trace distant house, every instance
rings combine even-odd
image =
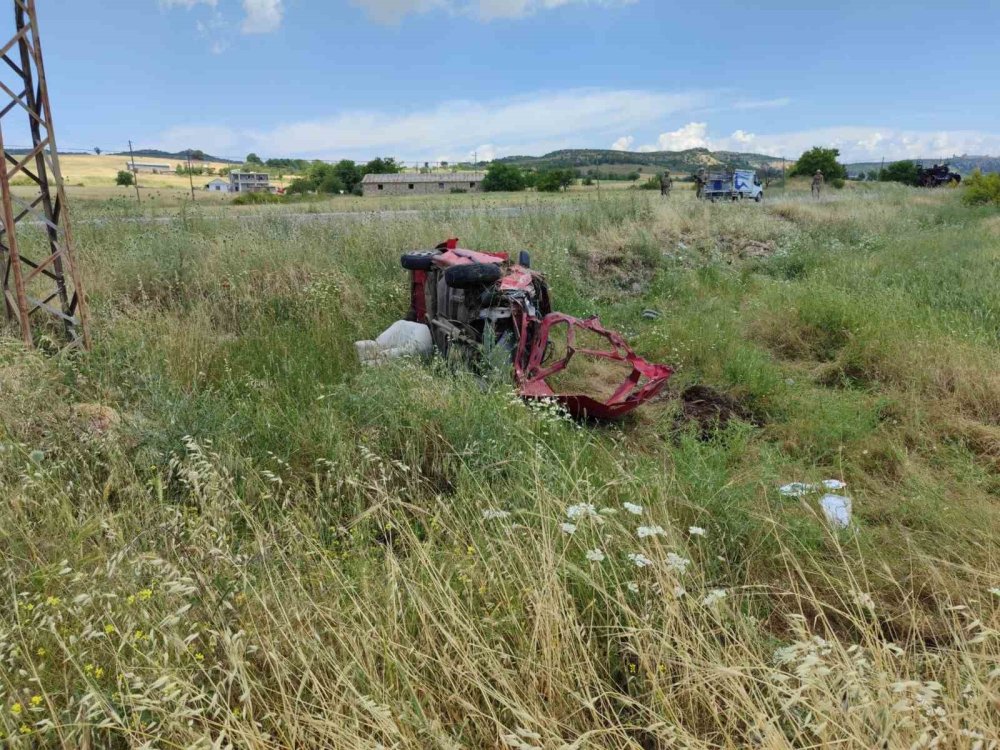
[[[171,174],[175,170],[169,165],[134,162],[130,161],[126,163],[126,170],[136,173],[142,172],[154,174]]]
[[[391,195],[434,194],[449,193],[454,191],[481,192],[484,174],[480,172],[455,172],[453,173],[429,173],[425,174],[409,173],[385,174],[366,174],[362,180],[363,196]]]
[[[216,178],[204,185],[204,190],[212,192],[229,192],[230,186],[230,182],[222,178]]]
[[[271,187],[269,181],[269,177],[268,173],[258,172],[231,171],[229,175],[229,191],[236,193],[259,192],[271,192]]]

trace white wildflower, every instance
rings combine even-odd
[[[568,518],[572,520],[587,517],[593,517],[597,516],[597,511],[595,507],[592,503],[579,503],[569,506],[566,510],[566,514]]]
[[[656,536],[665,536],[665,531],[661,526],[655,525],[657,526],[641,526],[637,528],[637,533],[640,538],[644,538]]]
[[[875,602],[869,594],[864,592],[855,592],[853,597],[854,601],[857,605],[870,611],[875,611]]]
[[[695,536],[705,536],[706,532],[704,528],[696,526],[691,526],[688,530],[690,535]]]
[[[639,592],[639,587],[637,583],[633,582],[628,582],[627,587],[630,592],[637,593]]]
[[[702,599],[702,604],[707,607],[713,607],[726,598],[728,594],[725,589],[713,589]]]
[[[684,574],[691,561],[672,552],[667,554],[667,567],[673,572],[679,575]]]
[[[676,599],[680,599],[686,595],[686,589],[682,586],[678,585],[673,588],[673,593]]]
[[[482,518],[485,520],[493,520],[506,519],[511,515],[508,511],[496,509],[486,509],[482,511]]]
[[[652,560],[640,553],[630,553],[627,558],[634,563],[637,567],[641,568],[649,566],[653,564]]]
[[[560,528],[564,533],[569,534],[573,534],[577,530],[577,526],[574,524],[566,522],[560,524]]]
[[[595,548],[586,552],[586,557],[589,561],[600,563],[605,559],[605,555],[600,548]]]
[[[641,505],[625,502],[622,507],[628,512],[635,515],[641,515],[643,512],[643,508]]]

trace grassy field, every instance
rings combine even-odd
[[[177,222],[140,224],[127,201],[78,204],[76,231],[96,325],[94,351],[71,357],[24,351],[10,334],[0,338],[0,535],[4,590],[0,618],[0,730],[13,747],[658,748],[997,748],[1000,711],[1000,215],[960,205],[959,191],[924,192],[893,185],[860,185],[811,202],[800,188],[759,205],[698,204],[686,190],[666,201],[644,192],[490,197],[496,203],[383,201],[379,209],[418,208],[416,212],[354,222],[302,222],[269,205],[237,214],[201,204],[175,211]],[[449,235],[476,249],[529,250],[549,279],[558,309],[621,329],[642,355],[677,367],[669,395],[616,426],[578,425],[551,408],[523,404],[505,381],[487,383],[438,363],[403,362],[361,371],[352,342],[378,334],[407,308],[400,250],[433,245]],[[832,530],[819,511],[819,493],[786,497],[780,485],[844,480],[855,511],[850,529]],[[725,393],[739,417],[717,430],[689,418],[676,394],[695,384]],[[539,209],[512,215],[475,209],[526,201]]]

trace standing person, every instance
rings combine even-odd
[[[694,180],[696,188],[696,198],[700,200],[703,196],[704,187],[706,183],[706,177],[703,169],[700,169],[694,176]]]
[[[669,170],[665,170],[660,179],[661,185],[661,196],[665,197],[669,197],[672,187],[672,181]]]
[[[814,197],[820,198],[822,188],[824,184],[824,177],[821,170],[816,170],[816,171],[812,179],[811,188],[811,192]]]

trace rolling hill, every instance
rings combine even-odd
[[[978,169],[983,172],[1000,172],[1000,157],[981,155],[964,155],[946,159],[938,158],[918,158],[912,160],[926,167],[936,164],[948,163],[953,170],[963,175],[967,175]],[[857,162],[845,164],[850,174],[873,171],[878,171],[881,166],[881,162]],[[892,162],[886,161],[886,166]]]
[[[585,171],[589,168],[599,168],[603,171],[618,171],[629,169],[646,172],[666,169],[679,172],[692,172],[703,167],[710,168],[724,165],[739,168],[753,168],[780,163],[780,158],[761,154],[720,151],[714,152],[704,148],[697,148],[679,151],[630,152],[600,149],[569,149],[556,151],[537,157],[520,155],[501,158],[499,161],[533,169],[570,168]]]

